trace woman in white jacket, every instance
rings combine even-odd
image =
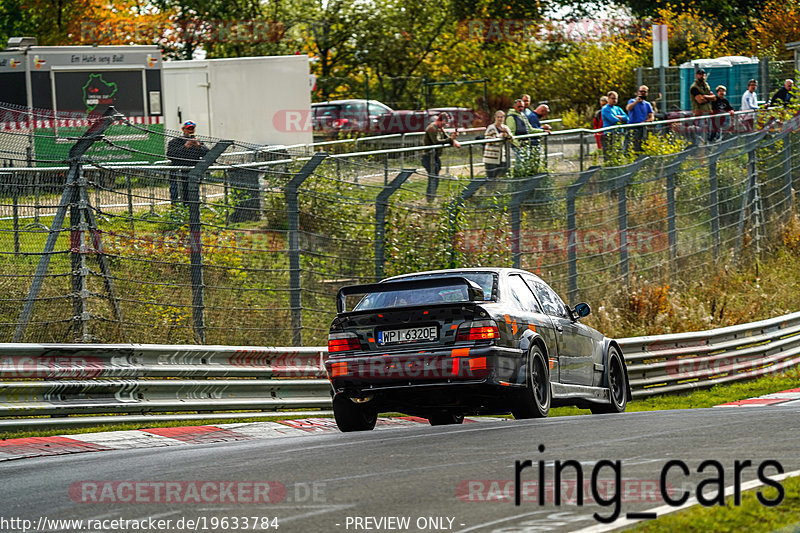
[[[507,168],[506,153],[506,142],[493,142],[484,144],[483,162],[485,167],[487,178],[493,179],[504,174]],[[509,141],[512,137],[510,130],[505,123],[505,114],[502,110],[498,110],[495,114],[495,122],[487,127],[484,134],[484,139],[491,139],[502,138]]]

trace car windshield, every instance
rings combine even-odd
[[[453,284],[444,284],[440,287],[417,289],[407,289],[385,292],[367,294],[352,310],[356,311],[419,305],[427,305],[470,301],[466,286],[458,283]],[[489,272],[463,272],[465,273],[432,274],[411,276],[400,278],[404,281],[436,278],[450,276],[460,276],[468,279],[479,285],[483,290],[485,300],[492,300],[495,278],[494,274]]]

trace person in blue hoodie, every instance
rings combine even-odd
[[[625,111],[617,105],[618,101],[618,93],[614,91],[610,91],[607,96],[609,102],[600,110],[604,128],[628,123],[629,118]],[[610,156],[615,139],[625,139],[625,132],[621,131],[607,131],[603,137],[604,143],[604,156]]]

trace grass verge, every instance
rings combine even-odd
[[[663,516],[654,521],[640,524],[628,531],[648,533],[657,533],[678,531],[688,533],[712,532],[719,533],[753,532],[794,533],[800,530],[800,477],[793,477],[780,482],[785,492],[784,500],[776,507],[765,507],[757,500],[757,492],[762,491],[765,498],[774,500],[777,496],[776,489],[763,487],[744,493],[740,507],[733,505],[733,497],[726,498],[726,506],[707,507],[695,506],[684,511]]]

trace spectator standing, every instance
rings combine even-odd
[[[528,134],[530,123],[523,114],[524,110],[524,104],[522,100],[518,99],[514,103],[512,108],[507,112],[506,123],[513,137],[512,146],[515,157],[515,164],[520,164],[525,160],[522,142],[515,138],[517,137]]]
[[[748,81],[748,87],[742,96],[741,101],[741,111],[754,111],[758,109],[758,97],[756,91],[758,83],[754,78]]]
[[[743,114],[742,119],[742,128],[746,131],[752,131],[753,127],[756,110],[759,108],[758,101],[758,97],[756,91],[758,85],[756,79],[750,79],[748,83],[748,87],[742,96],[741,101],[741,111],[749,111],[752,113]]]
[[[441,156],[444,146],[450,145],[456,148],[460,148],[460,144],[456,140],[457,132],[454,132],[449,135],[444,131],[444,127],[450,122],[450,115],[446,112],[442,112],[436,116],[435,120],[430,123],[425,130],[424,141],[424,146],[438,146],[438,148],[425,150],[422,159],[422,164],[428,175],[428,184],[426,196],[428,201],[432,202],[435,198],[438,187],[438,176],[441,169]]]
[[[532,126],[531,118],[533,114],[533,112],[530,107],[531,98],[528,94],[523,94],[520,98],[523,104],[522,114],[529,122]]]
[[[710,87],[706,81],[706,73],[704,69],[699,69],[696,73],[696,79],[690,88],[690,92],[693,115],[698,116],[711,115],[713,111],[712,105],[717,96],[711,92]],[[708,120],[701,120],[696,122],[696,126],[699,128],[699,132],[705,132],[709,138],[712,134],[712,129]]]
[[[721,133],[723,129],[727,128],[732,122],[734,114],[734,109],[726,97],[727,88],[720,84],[715,90],[717,96],[716,100],[712,103],[712,110],[714,114],[719,116],[714,117],[713,121],[712,130],[709,140],[714,141],[722,137]],[[727,112],[728,116],[724,116]]]
[[[185,169],[173,170],[170,175],[170,201],[173,206],[181,202],[186,203],[188,195],[188,171],[195,166],[208,152],[208,148],[195,137],[196,122],[189,120],[182,124],[182,136],[171,139],[167,146],[166,156],[170,161],[172,166],[188,167]]]
[[[779,106],[788,105],[793,101],[793,96],[791,92],[793,85],[793,79],[786,79],[783,86],[779,89],[776,92],[773,96],[770,101],[770,106]]]
[[[506,142],[492,142],[484,145],[483,161],[485,168],[487,178],[492,179],[504,175],[507,167],[506,148]],[[484,139],[496,139],[501,138],[509,141],[512,137],[511,132],[505,122],[505,114],[502,110],[498,110],[495,114],[495,122],[487,127],[484,134]]]
[[[629,124],[643,124],[649,122],[653,122],[655,118],[653,106],[647,100],[649,89],[646,85],[640,86],[636,97],[629,100],[626,107],[629,118]],[[640,152],[642,143],[646,137],[647,130],[644,125],[633,130],[633,142],[635,151]]]
[[[603,129],[602,109],[608,102],[608,97],[604,95],[605,96],[600,97],[600,109],[594,113],[592,125],[594,129]],[[596,133],[595,138],[598,150],[603,148],[602,140],[603,138],[603,133]]]
[[[601,116],[603,120],[603,127],[606,128],[622,124],[627,124],[629,119],[628,115],[617,105],[618,99],[618,93],[614,91],[610,91],[607,96],[608,100],[607,104],[601,109]],[[605,133],[603,137],[604,147],[604,156],[609,156],[613,150],[613,145],[616,139],[624,139],[624,132],[609,131]]]

